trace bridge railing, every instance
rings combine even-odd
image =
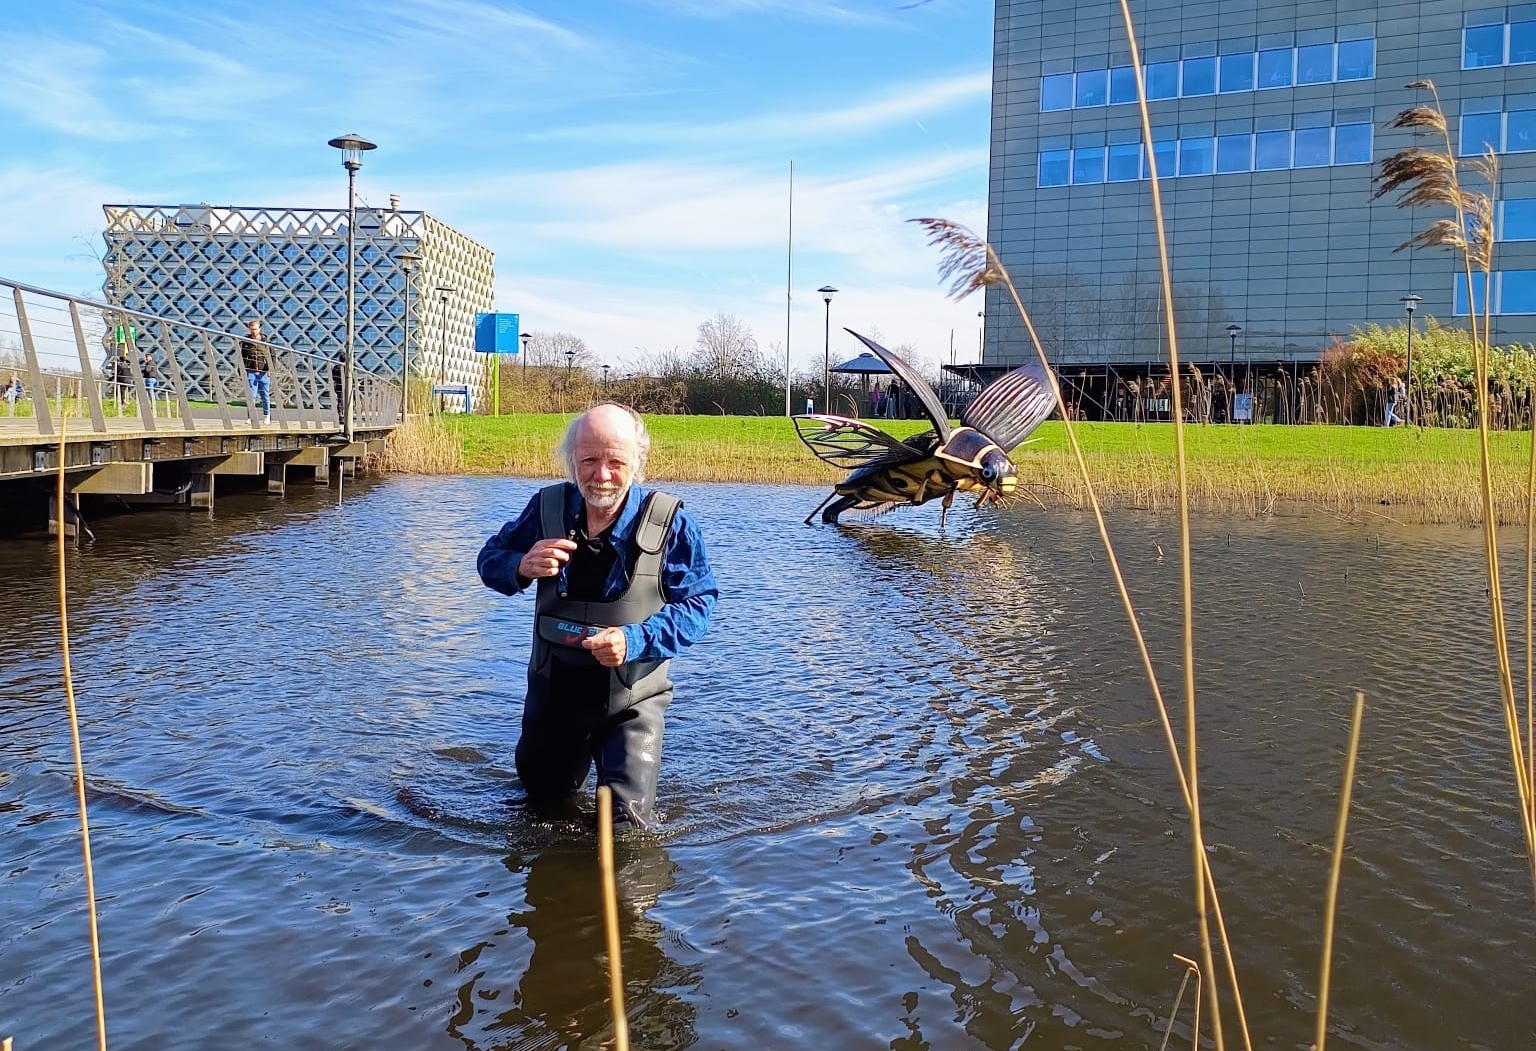
[[[262,426],[262,407],[251,390],[240,348],[242,336],[170,318],[0,279],[0,419],[30,419],[38,435],[58,434],[63,416],[80,418],[68,430],[107,433],[114,419],[131,418],[141,430],[195,429],[200,419],[233,428],[239,422]],[[283,430],[341,431],[345,407],[343,365],[339,357],[304,351],[264,339],[270,358],[271,422]],[[402,399],[398,378],[354,366],[352,413],[354,428],[386,428],[399,422]]]

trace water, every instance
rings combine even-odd
[[[1198,957],[1188,832],[1166,748],[1090,519],[1071,514],[958,510],[941,534],[935,508],[901,512],[842,531],[800,524],[822,491],[792,487],[677,486],[704,525],[724,597],[709,638],[678,663],[663,769],[660,840],[620,844],[623,947],[633,1047],[1158,1048],[1183,973],[1173,954]],[[522,814],[511,768],[532,604],[481,588],[472,567],[480,542],[525,501],[534,483],[499,479],[392,479],[332,493],[221,497],[217,517],[162,513],[94,522],[97,542],[69,556],[72,644],[88,778],[111,1046],[160,1051],[269,1044],[299,1048],[598,1048],[611,1037],[591,821],[541,826]],[[1480,551],[1474,533],[1306,520],[1202,520],[1196,545],[1202,782],[1209,844],[1258,1047],[1305,1047],[1312,1038],[1324,890],[1353,689],[1367,690],[1368,706],[1341,894],[1330,1046],[1418,1049],[1527,1047],[1536,1025],[1536,918],[1493,679]],[[92,995],[50,546],[27,542],[0,549],[7,601],[0,765],[0,1030],[21,1048],[92,1046]],[[1177,539],[1172,519],[1124,514],[1112,525],[1171,698],[1177,697]],[[1189,1047],[1190,999],[1184,998],[1171,1047]]]

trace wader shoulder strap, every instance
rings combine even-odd
[[[646,506],[642,509],[641,522],[636,534],[636,545],[643,554],[658,554],[662,551],[674,516],[683,503],[675,496],[657,491],[648,495]]]
[[[541,489],[539,494],[540,500],[541,534],[544,539],[565,537],[564,509],[565,505],[565,483],[556,483]]]

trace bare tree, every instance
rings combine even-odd
[[[750,328],[740,318],[721,312],[711,319],[700,324],[692,361],[696,369],[707,375],[721,377],[757,371],[759,348]]]
[[[585,367],[593,362],[594,357],[580,337],[565,332],[545,333],[532,332],[527,344],[527,364],[533,366],[574,366]],[[573,357],[567,358],[567,352],[571,352]]]

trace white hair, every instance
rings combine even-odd
[[[577,479],[576,445],[581,429],[588,423],[588,418],[595,410],[611,406],[621,410],[629,416],[633,423],[636,452],[636,459],[633,480],[637,484],[643,482],[650,444],[650,437],[641,416],[630,407],[611,402],[604,402],[594,406],[574,419],[567,428],[556,448],[556,454],[565,466],[568,479],[574,483]]]

